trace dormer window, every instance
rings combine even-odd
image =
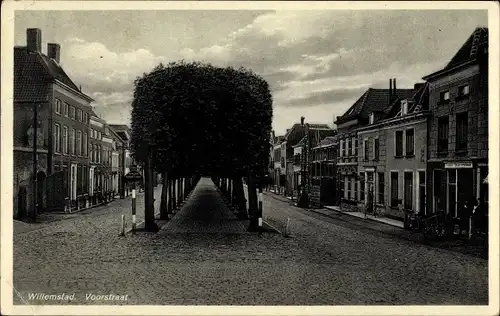
[[[403,116],[407,114],[408,112],[408,102],[407,100],[403,100],[401,104],[401,115]]]
[[[369,116],[369,124],[374,124],[374,120],[375,116],[374,118],[374,113],[370,113]]]

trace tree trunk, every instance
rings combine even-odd
[[[172,182],[172,208],[174,211],[177,207],[177,203],[176,186],[177,180],[175,177]]]
[[[173,194],[172,185],[172,181],[171,176],[169,176],[168,183],[168,213],[173,213],[173,206],[172,202]]]
[[[145,170],[145,231],[158,231],[158,228],[154,220],[154,203],[153,199],[154,199],[153,183],[152,156],[151,149],[148,154],[148,157],[146,161]]]
[[[161,198],[160,209],[160,219],[165,220],[169,219],[168,218],[168,204],[167,200],[168,192],[168,176],[167,172],[163,172],[163,181]]]
[[[250,221],[249,230],[252,231],[256,229],[258,229],[258,209],[257,190],[254,177],[249,171],[248,180],[248,191],[249,209]]]
[[[238,217],[240,220],[244,220],[248,219],[248,215],[246,207],[246,203],[245,198],[243,185],[242,178],[238,177],[234,177],[234,186],[235,202],[238,212]]]

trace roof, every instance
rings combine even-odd
[[[25,101],[46,101],[48,96],[49,87],[47,81],[58,80],[70,88],[80,95],[82,95],[90,101],[94,100],[88,96],[83,94],[58,63],[54,60],[45,55],[40,52],[32,53],[28,53],[26,46],[16,46],[14,49],[14,100]]]
[[[386,108],[382,116],[377,119],[377,121],[385,119],[394,117],[400,112],[401,108],[401,101],[406,100],[412,101],[411,106],[408,110],[408,114],[418,111],[427,110],[428,108],[429,87],[429,83],[428,82],[424,83],[419,83],[415,84],[414,92],[412,96],[407,98],[397,98],[391,105],[391,106]]]
[[[472,61],[476,59],[478,52],[484,47],[488,45],[488,28],[482,27],[477,27],[467,39],[460,48],[455,54],[444,68],[440,70],[426,76],[422,78],[426,80],[437,75],[448,71],[456,67],[467,63]]]
[[[474,58],[478,47],[488,43],[488,28],[477,27],[474,31],[468,38],[462,46],[445,67],[443,70],[447,70],[470,60]]]
[[[343,115],[337,118],[336,124],[337,124],[353,119],[361,117],[362,118],[366,118],[370,112],[383,112],[387,109],[388,105],[389,97],[389,89],[379,89],[369,88]],[[402,99],[411,98],[415,93],[414,89],[396,89],[394,95],[397,97]]]
[[[305,136],[298,142],[296,142],[298,143],[292,146],[293,147],[297,147],[304,146],[306,141],[306,137]]]

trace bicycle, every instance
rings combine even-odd
[[[446,218],[444,213],[439,212],[439,213],[432,214],[427,216],[423,216],[415,213],[410,215],[409,222],[409,229],[412,231],[408,237],[409,240],[416,234],[420,234],[423,236],[424,240],[437,239],[443,238],[446,234]]]

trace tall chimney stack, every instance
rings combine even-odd
[[[392,79],[390,79],[389,95],[389,100],[388,98],[389,107],[392,103]]]
[[[41,30],[37,28],[31,28],[27,29],[27,48],[28,52],[41,52],[41,41],[42,43],[41,36]]]
[[[301,119],[301,124],[303,127],[304,123],[305,117],[302,116]]]
[[[47,48],[47,56],[50,58],[54,60],[58,63],[60,62],[60,45],[55,43],[48,43]]]
[[[396,96],[396,88],[397,90],[396,85],[396,78],[394,78],[393,81],[393,91],[394,91],[393,95]]]

